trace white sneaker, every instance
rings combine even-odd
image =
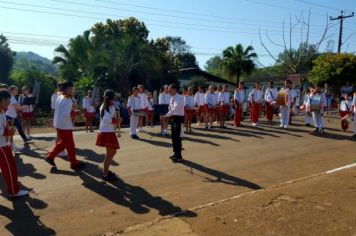
[[[23,197],[29,195],[29,192],[26,190],[19,190],[19,192],[15,194],[11,195],[9,195],[10,198]]]
[[[169,131],[168,130],[164,130],[163,132],[165,135],[169,135]]]
[[[67,156],[67,152],[65,151],[63,151],[59,153],[58,156],[61,157],[66,157]]]
[[[281,128],[285,127],[281,124],[281,125],[278,126]]]
[[[196,125],[199,126],[202,124],[199,122],[197,122]]]
[[[252,123],[252,126],[257,126],[257,123]]]
[[[286,125],[282,128],[287,129],[289,127]]]

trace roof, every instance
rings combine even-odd
[[[195,67],[197,68],[185,68],[180,70],[180,79],[186,80],[190,80],[191,78],[188,77],[193,76],[200,76],[205,78],[208,82],[235,85],[235,84],[222,78],[209,73],[200,69],[201,68]]]

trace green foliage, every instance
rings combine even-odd
[[[314,65],[312,69],[309,74],[309,79],[311,83],[318,84],[327,83],[336,87],[339,87],[345,84],[346,80],[354,84],[356,83],[356,55],[343,53],[344,54],[337,54],[327,53],[321,55],[314,61]]]
[[[205,70],[209,73],[222,78],[225,78],[225,74],[223,70],[223,61],[221,57],[219,56],[214,56],[207,61],[205,66]]]
[[[187,85],[187,87],[197,88],[201,86],[207,88],[208,86],[208,81],[206,79],[199,77],[195,77],[191,79]]]
[[[251,46],[249,46],[244,49],[244,47],[240,44],[238,44],[234,47],[230,47],[226,48],[223,52],[222,65],[226,74],[228,75],[231,80],[234,76],[236,79],[236,84],[238,84],[240,79],[241,75],[245,74],[248,75],[252,73],[256,68],[255,62],[254,61],[257,57],[257,53],[254,53],[254,48]]]
[[[1,33],[0,38],[0,82],[8,84],[9,82],[9,77],[13,64],[13,54],[14,54],[11,50],[7,42],[7,38],[3,35]]]

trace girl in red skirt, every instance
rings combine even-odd
[[[184,95],[185,114],[184,119],[185,117],[185,122],[186,132],[187,132],[191,133],[192,131],[191,125],[195,112],[195,104],[193,92],[193,88],[191,87],[189,87],[186,95]]]
[[[115,108],[115,96],[113,90],[106,90],[104,93],[104,101],[100,108],[100,120],[99,133],[97,137],[96,146],[106,147],[106,156],[103,164],[103,168],[102,179],[106,181],[112,181],[118,179],[117,175],[110,171],[109,170],[110,165],[116,153],[119,148],[119,143],[117,137],[115,133],[116,127],[119,121],[118,117],[116,117]]]

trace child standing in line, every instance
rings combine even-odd
[[[350,98],[348,94],[344,94],[344,99],[340,104],[339,110],[341,118],[341,127],[344,132],[348,129],[349,125],[348,117],[350,116],[351,118],[352,108],[352,101],[350,101]]]
[[[119,144],[118,139],[115,133],[116,125],[118,125],[119,121],[118,117],[116,116],[115,107],[114,102],[115,104],[115,98],[113,90],[106,90],[104,93],[104,101],[100,108],[100,120],[99,133],[97,137],[96,145],[102,147],[106,147],[106,156],[103,164],[103,168],[102,179],[106,181],[115,181],[118,177],[112,172],[108,170],[114,157],[117,151],[120,147]]]
[[[15,133],[14,126],[10,127],[8,121],[7,123],[5,112],[10,103],[11,95],[6,91],[0,91],[0,167],[3,178],[7,186],[9,197],[20,197],[28,195],[28,191],[20,189],[18,181],[18,176],[16,164],[11,148],[7,141],[7,137],[12,137]]]

